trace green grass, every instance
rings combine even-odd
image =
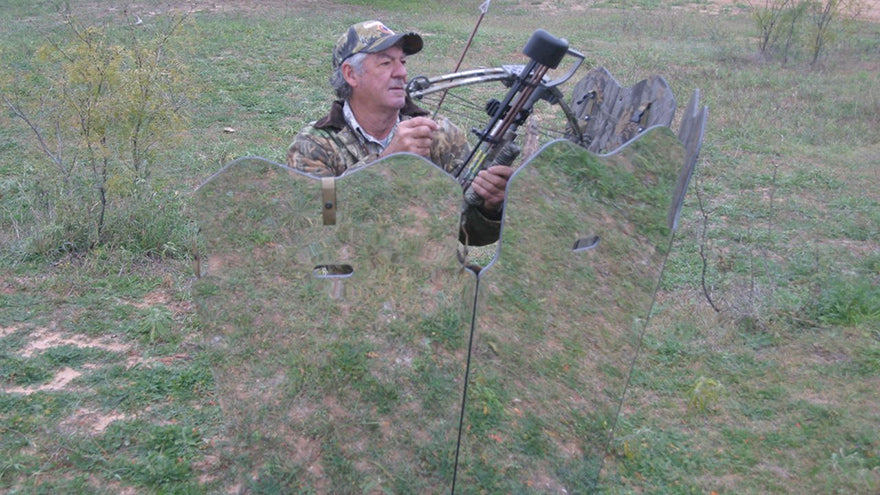
[[[297,129],[327,109],[329,53],[342,27],[375,16],[397,30],[414,29],[425,33],[426,49],[407,63],[410,75],[451,71],[478,16],[477,2],[387,2],[228,3],[194,10],[182,40],[195,94],[188,108],[192,123],[174,147],[159,150],[151,181],[157,196],[143,207],[120,210],[111,225],[120,232],[115,242],[88,252],[72,252],[56,243],[58,231],[39,231],[48,199],[37,194],[47,166],[26,126],[4,107],[0,113],[0,493],[214,493],[230,491],[230,479],[249,479],[235,488],[256,493],[302,492],[322,476],[359,494],[379,491],[378,482],[361,478],[350,448],[383,460],[393,449],[353,443],[337,409],[345,403],[351,421],[361,421],[371,409],[403,421],[442,413],[460,389],[453,379],[463,350],[458,308],[441,307],[414,329],[402,322],[392,327],[400,356],[412,355],[412,373],[425,396],[415,401],[395,377],[375,373],[378,363],[392,355],[385,343],[340,339],[323,354],[301,354],[295,344],[315,345],[299,333],[223,354],[221,340],[205,342],[214,322],[204,322],[195,302],[217,296],[221,286],[193,285],[193,189],[231,160],[253,154],[280,162]],[[520,48],[534,29],[543,28],[570,41],[594,65],[604,65],[625,86],[657,73],[668,79],[682,108],[695,87],[710,110],[701,158],[686,201],[652,317],[601,475],[603,493],[877,493],[880,489],[880,308],[880,147],[880,63],[877,58],[880,23],[862,23],[830,45],[818,68],[809,68],[805,59],[758,61],[750,12],[744,5],[727,5],[720,15],[696,13],[705,2],[605,1],[585,8],[577,1],[494,1],[463,66],[521,63]],[[248,475],[247,451],[227,451],[239,439],[220,406],[228,387],[212,372],[225,361],[243,367],[242,376],[260,379],[261,392],[300,408],[282,412],[316,418],[307,436],[321,443],[278,444]],[[473,437],[492,438],[499,424],[516,423],[510,444],[520,458],[541,458],[552,448],[542,434],[548,418],[529,412],[517,417],[503,376],[485,374],[472,384],[467,420]],[[0,60],[6,75],[31,70],[35,48],[63,29],[52,3],[16,0],[0,6]],[[395,493],[432,490],[419,484],[419,469],[445,478],[452,470],[445,431],[433,424],[416,439],[399,439],[420,462],[401,468],[396,483],[380,486]],[[530,468],[486,462],[503,451],[501,444],[486,443],[485,456],[467,458],[468,480],[488,494],[507,492],[512,474]],[[112,1],[71,2],[74,16],[98,22],[121,22]],[[530,364],[572,386],[584,377],[568,374],[570,354],[545,355]],[[578,438],[599,438],[613,419],[604,410],[568,424]],[[228,321],[241,325],[286,324],[292,305],[268,316],[228,309]],[[145,30],[162,21],[166,7],[152,2],[140,12]],[[249,240],[268,260],[278,242],[269,230]],[[562,466],[553,475],[575,486],[587,477],[578,467]],[[341,387],[336,399],[307,396],[314,385]],[[259,425],[277,421],[278,410],[267,407],[248,419]],[[536,318],[540,310],[522,294],[522,318]],[[309,315],[335,332],[339,315]],[[375,440],[387,424],[357,424]],[[402,308],[380,307],[382,318],[393,318]],[[411,351],[427,346],[448,361]],[[585,352],[579,341],[564,344],[573,353]],[[626,297],[634,288],[614,287],[615,295]],[[508,342],[492,341],[495,350],[506,353]],[[60,385],[56,380],[68,370],[76,376]],[[708,307],[703,285],[721,312]],[[291,371],[280,377],[271,373],[276,365]],[[486,263],[494,253],[494,246],[479,254]],[[301,307],[315,295],[303,290]],[[384,477],[379,461],[368,468]],[[631,183],[608,192],[631,191]]]

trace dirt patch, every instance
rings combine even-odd
[[[90,338],[82,335],[74,334],[69,335],[57,329],[57,323],[53,321],[49,328],[41,328],[32,332],[28,342],[21,351],[21,356],[27,358],[31,357],[52,347],[71,346],[82,348],[93,348],[120,353],[128,351],[131,347],[117,339],[115,335],[105,336],[98,338]]]
[[[193,312],[193,304],[189,301],[174,300],[166,288],[159,288],[147,294],[139,301],[127,301],[127,303],[139,309],[147,309],[151,307],[160,306],[167,308],[173,315],[189,313]],[[173,283],[168,281],[165,285],[170,288]]]
[[[118,420],[122,420],[127,419],[125,415],[114,411],[107,413],[101,413],[87,409],[80,409],[60,424],[63,429],[72,431],[77,433],[98,434],[102,433],[109,425]]]
[[[527,0],[519,3],[522,7],[548,14],[558,13],[569,15],[576,13],[587,12],[597,3],[593,0],[584,1],[578,0],[563,2],[556,0],[549,0],[539,1]],[[727,14],[731,12],[749,12],[752,8],[746,0],[709,0],[705,2],[695,2],[675,7],[675,9],[693,11],[709,15],[716,15]],[[859,19],[875,22],[880,22],[880,2],[873,0],[865,0],[856,12],[848,13],[847,17],[854,16]]]
[[[6,327],[0,327],[0,338],[5,337],[12,334],[16,332],[22,328],[22,325],[18,324]]]
[[[24,358],[31,358],[41,354],[52,348],[67,346],[83,349],[96,349],[126,356],[126,367],[131,367],[145,362],[145,358],[135,351],[133,343],[126,342],[117,334],[107,334],[95,337],[69,332],[62,328],[64,322],[52,321],[47,326],[30,329],[22,348],[16,353]],[[51,392],[76,389],[75,381],[85,372],[69,367],[65,367],[58,370],[48,382],[37,385],[23,386],[0,386],[0,391],[9,394],[30,395],[39,392]],[[88,432],[95,434],[100,433],[111,423],[126,416],[114,412],[106,413],[81,409],[65,420],[63,424],[67,429]],[[191,303],[173,301],[164,288],[149,293],[142,300],[127,303],[142,309],[157,306],[167,307],[175,314],[193,311]],[[27,327],[23,323],[0,327],[0,337],[11,335]],[[176,354],[172,356],[161,357],[154,360],[167,365],[176,360],[190,358],[185,354]],[[81,366],[83,370],[93,369],[98,365],[86,363]]]
[[[14,393],[28,395],[36,392],[45,391],[56,391],[66,389],[69,383],[81,376],[81,373],[71,368],[62,368],[49,383],[33,387],[13,387],[5,389],[5,393]]]
[[[19,354],[25,358],[29,358],[55,347],[68,346],[99,349],[115,353],[124,353],[128,355],[127,365],[131,367],[141,361],[141,357],[134,355],[130,345],[116,339],[115,335],[93,338],[77,334],[67,334],[57,329],[57,323],[53,321],[49,328],[38,328],[30,333],[28,341]],[[79,371],[66,367],[59,370],[49,382],[39,385],[24,387],[4,387],[2,392],[28,395],[38,392],[70,389],[73,381],[83,374]],[[13,327],[2,328],[2,334],[5,335],[17,330]]]

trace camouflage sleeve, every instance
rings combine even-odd
[[[463,201],[459,239],[461,243],[471,246],[482,246],[494,243],[499,240],[501,227],[501,210],[494,212],[486,212],[477,206],[470,205],[465,201]]]
[[[439,130],[435,133],[435,137],[431,151],[431,161],[449,173],[456,171],[462,165],[469,155],[470,151],[466,133],[447,119],[443,117],[438,117],[436,121],[439,125]]]
[[[339,154],[332,140],[316,131],[310,124],[297,135],[287,151],[287,163],[289,167],[317,176],[327,177],[340,175],[343,171],[338,168]]]
[[[378,155],[360,153],[358,146],[347,142],[342,133],[333,133],[329,131],[314,128],[313,124],[309,124],[297,135],[287,151],[287,165],[312,175],[325,177],[332,176],[339,176],[349,169],[355,169],[378,159]]]

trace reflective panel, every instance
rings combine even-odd
[[[226,437],[219,440],[225,485],[243,491],[445,493],[584,493],[597,489],[601,468],[671,243],[674,225],[701,142],[705,114],[692,101],[679,139],[666,127],[651,128],[611,155],[596,155],[562,140],[547,146],[517,170],[509,186],[502,233],[495,258],[477,276],[461,267],[457,239],[462,191],[454,179],[427,162],[412,156],[397,156],[336,179],[318,179],[257,157],[235,161],[199,188],[194,198],[200,230],[201,276],[195,288],[226,426]]]
[[[474,275],[460,266],[456,252],[462,190],[455,180],[428,162],[411,156],[396,156],[337,179],[321,180],[259,158],[236,160],[196,190],[195,205],[200,232],[201,274],[195,289],[207,345],[212,353],[219,399],[227,428],[220,462],[228,485],[250,490],[314,493],[449,493],[472,308],[462,293],[473,291]]]
[[[473,345],[456,488],[457,493],[589,493],[597,489],[599,474],[672,239],[671,211],[681,204],[673,199],[680,176],[687,176],[684,147],[669,128],[655,126],[611,155],[598,156],[562,140],[549,145],[516,171],[510,183],[497,256],[479,275]]]

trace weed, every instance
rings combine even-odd
[[[697,413],[704,414],[716,408],[724,395],[725,388],[721,383],[713,379],[700,376],[694,383],[689,392],[688,401],[688,405],[689,409]]]
[[[869,279],[840,275],[830,275],[818,289],[818,294],[805,310],[805,314],[810,320],[825,324],[854,326],[870,322],[880,322],[880,284]]]
[[[150,306],[143,317],[136,325],[135,332],[141,338],[151,343],[161,342],[165,342],[172,337],[173,320],[171,311],[164,307],[158,306]]]

